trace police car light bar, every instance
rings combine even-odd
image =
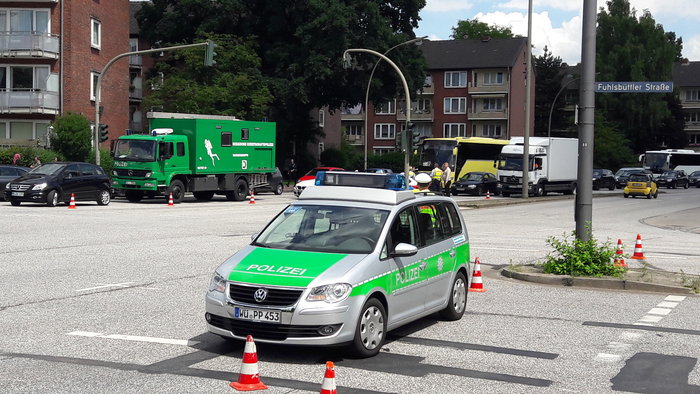
[[[162,135],[172,134],[174,132],[172,128],[156,128],[152,130],[152,134],[153,136]]]
[[[316,186],[343,186],[360,187],[393,190],[398,191],[407,189],[406,181],[404,176],[400,174],[382,174],[358,172],[338,171],[319,171],[316,176],[315,183]]]

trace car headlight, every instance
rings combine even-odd
[[[11,186],[10,182],[9,184],[8,182],[5,186],[6,191],[7,190],[10,190]]]
[[[209,292],[214,291],[222,293],[225,292],[226,286],[226,281],[224,277],[220,274],[217,272],[215,272],[214,275],[211,280],[209,288]]]
[[[352,286],[347,283],[336,283],[334,284],[320,286],[312,288],[307,298],[307,301],[324,301],[328,303],[335,303],[340,302],[346,299],[350,293]]]
[[[46,188],[47,184],[48,183],[40,183],[42,184],[37,184],[32,187],[32,190],[42,190]]]

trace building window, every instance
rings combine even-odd
[[[394,100],[390,100],[385,102],[377,104],[377,105],[375,109],[375,114],[380,115],[392,115],[396,114],[396,103]]]
[[[0,10],[0,32],[8,32],[29,34],[46,33],[50,32],[50,19],[48,10],[33,10],[11,9]]]
[[[462,88],[467,86],[467,74],[464,70],[459,72],[445,72],[445,76],[444,85],[447,88]]]
[[[427,114],[431,112],[431,100],[429,99],[419,99],[415,101],[415,106],[413,106],[413,109],[414,113],[419,114],[423,114],[423,113]]]
[[[426,75],[424,82],[424,87],[428,88],[433,86],[433,84],[432,75]]]
[[[47,89],[47,82],[49,75],[49,66],[8,66],[6,67],[0,67],[0,89],[7,89],[8,87],[13,91],[22,91],[41,90],[43,91]]]
[[[349,136],[361,136],[363,127],[362,125],[347,125],[346,128],[346,135]]]
[[[700,122],[700,113],[698,112],[688,112],[684,114],[684,119],[687,124],[696,125]]]
[[[101,22],[96,19],[92,18],[94,19],[91,19],[91,45],[93,48],[100,49],[101,47]]]
[[[501,125],[491,124],[487,124],[482,126],[482,132],[481,136],[484,137],[496,138],[500,138],[502,134],[501,133],[501,129],[502,131]]]
[[[396,131],[396,124],[375,124],[374,139],[395,139]]]
[[[33,140],[37,139],[40,141],[40,145],[47,146],[49,142],[47,137],[49,124],[48,122],[43,122],[21,121],[0,121],[0,138],[3,138],[17,140]]]
[[[700,90],[686,90],[685,93],[685,101],[700,101],[700,97],[699,96]]]
[[[483,100],[483,111],[486,112],[498,112],[503,111],[503,100],[500,98],[489,98]]]
[[[94,101],[96,100],[96,92],[99,74],[95,72],[91,72],[90,77],[90,98],[93,102]]]
[[[320,109],[318,115],[318,123],[319,127],[324,127],[325,119],[325,114],[324,110]]]
[[[688,134],[689,141],[689,145],[696,146],[700,145],[700,134]]]
[[[484,85],[502,85],[503,83],[503,73],[501,72],[492,72],[488,73],[484,73]]]
[[[462,114],[466,113],[466,97],[450,98],[449,97],[444,99],[444,114]]]
[[[444,131],[443,136],[446,138],[462,137],[466,137],[466,123],[445,123],[444,126]]]
[[[378,155],[380,156],[387,153],[393,152],[397,151],[395,147],[385,147],[381,146],[379,147],[373,147],[373,153],[374,155]]]

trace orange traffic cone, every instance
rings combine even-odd
[[[76,205],[75,204],[75,198],[73,193],[71,193],[71,197],[69,207],[67,208],[72,209],[77,209]]]
[[[251,189],[250,195],[250,199],[249,204],[255,204],[254,193],[255,192]]]
[[[237,382],[231,382],[230,386],[240,391],[244,391],[263,390],[269,387],[260,381],[257,361],[258,363],[256,348],[255,344],[251,335],[248,335],[246,341],[240,374]]]
[[[334,363],[329,360],[326,364],[326,370],[320,393],[323,394],[337,394],[335,379]]]
[[[613,264],[615,266],[626,268],[628,267],[624,260],[622,248],[622,243],[621,239],[618,239],[617,248]]]
[[[171,191],[169,195],[168,206],[174,206],[174,204],[172,192]]]
[[[633,256],[631,257],[632,259],[645,260],[642,250],[641,236],[638,233],[636,240],[634,252]]]
[[[468,291],[473,292],[484,292],[487,290],[483,288],[483,283],[481,271],[480,266],[480,261],[477,256],[475,259],[475,266],[472,277],[472,282],[468,290]]]
[[[484,199],[488,200],[492,199],[490,197],[490,192],[491,191],[487,190],[486,198]]]

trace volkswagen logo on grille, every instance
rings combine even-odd
[[[133,171],[132,170],[128,170],[128,176],[133,176]]]
[[[254,296],[255,301],[259,302],[263,302],[266,298],[268,293],[268,290],[263,288],[260,288],[255,291]]]

